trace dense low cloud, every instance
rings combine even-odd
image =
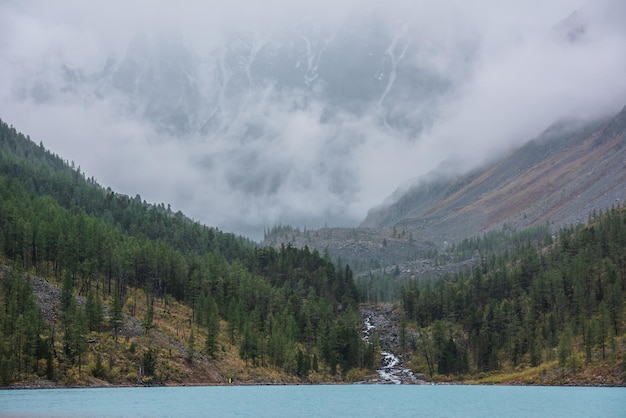
[[[296,2],[235,0],[227,3],[186,1],[160,4],[138,0],[92,4],[76,0],[54,2],[29,0],[0,4],[0,117],[62,157],[71,160],[106,187],[156,203],[164,202],[207,224],[258,237],[264,228],[280,222],[302,226],[355,225],[398,186],[435,170],[463,171],[475,167],[524,143],[561,118],[592,118],[612,113],[626,105],[626,8],[621,1],[531,1],[513,5],[495,1],[391,2],[324,1],[305,5]]]

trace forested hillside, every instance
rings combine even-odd
[[[624,322],[624,301],[626,286],[626,209],[622,206],[591,214],[587,225],[562,229],[554,243],[520,245],[516,250],[482,258],[482,262],[469,273],[451,274],[438,281],[423,283],[413,282],[402,289],[402,307],[408,326],[416,326],[420,333],[418,338],[401,340],[405,350],[412,352],[415,369],[434,376],[478,376],[489,382],[489,376],[497,375],[504,381],[526,383],[571,383],[622,384],[626,379],[626,328]]]
[[[60,385],[111,384],[167,384],[249,382],[351,381],[362,379],[377,367],[379,346],[361,340],[362,321],[357,306],[358,299],[373,301],[399,297],[400,315],[397,338],[385,342],[396,344],[413,370],[435,380],[470,380],[483,382],[623,384],[626,378],[626,329],[624,307],[626,284],[626,210],[622,205],[590,214],[586,225],[566,227],[553,236],[547,224],[530,229],[493,231],[478,238],[469,238],[404,266],[396,264],[380,277],[370,272],[356,287],[351,268],[305,246],[260,247],[247,239],[199,224],[163,204],[156,205],[103,188],[94,179],[0,121],[0,385],[13,385],[38,379]],[[440,273],[430,276],[415,268],[418,263]]]
[[[258,248],[250,241],[197,223],[161,204],[155,205],[105,189],[76,169],[0,120],[0,264],[7,266],[1,269],[0,318],[0,379],[4,385],[36,375],[60,382],[85,382],[85,375],[125,384],[165,379],[159,372],[159,348],[150,346],[156,339],[144,338],[140,357],[129,336],[118,346],[118,338],[124,322],[140,321],[148,338],[155,328],[177,328],[188,363],[193,363],[195,349],[217,364],[231,351],[236,350],[246,367],[268,369],[305,379],[312,372],[322,376],[346,375],[349,370],[374,366],[373,349],[361,341],[355,289],[350,266],[335,267],[328,258],[306,248]],[[63,288],[60,298],[53,306],[40,307],[23,273],[31,273]],[[180,324],[168,324],[165,318],[177,306],[187,307],[187,321],[179,334]],[[115,356],[129,356],[139,359],[139,375],[116,364]],[[95,346],[111,337],[115,342],[116,354],[104,354]],[[162,317],[156,318],[157,306]],[[42,308],[50,313],[42,316]]]

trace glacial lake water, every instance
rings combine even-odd
[[[0,391],[0,416],[37,417],[41,416],[76,417],[271,417],[569,417],[626,417],[626,388],[552,387],[428,385],[303,385],[299,386],[244,386],[62,389],[25,389]]]

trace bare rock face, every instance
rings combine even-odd
[[[614,117],[592,122],[563,122],[555,124],[538,137],[506,157],[487,166],[464,175],[431,174],[405,192],[398,192],[385,204],[371,210],[359,228],[326,228],[318,230],[301,231],[296,229],[275,231],[267,236],[264,245],[289,245],[327,251],[334,260],[339,257],[352,265],[355,271],[365,271],[429,258],[429,252],[506,225],[515,229],[548,224],[554,232],[564,226],[585,222],[594,210],[605,210],[626,200],[626,107]]]
[[[311,231],[294,229],[287,231],[281,231],[270,234],[262,244],[277,247],[290,245],[300,248],[308,247],[311,251],[316,250],[321,254],[327,252],[334,261],[339,258],[345,263],[349,263],[354,270],[376,269],[384,266],[393,265],[409,260],[413,260],[422,256],[435,248],[435,244],[415,238],[405,230],[395,230],[391,228],[325,228]]]
[[[39,307],[40,308],[45,319],[49,324],[56,320],[59,304],[60,306],[61,293],[61,289],[49,283],[44,279],[34,276],[29,276],[31,286]]]
[[[371,210],[361,226],[369,228],[393,228],[410,232],[415,238],[429,241],[440,247],[445,242],[454,242],[506,224],[517,227],[535,226],[548,222],[556,228],[570,224],[585,221],[592,210],[603,210],[626,200],[626,172],[624,163],[626,159],[626,107],[614,117],[594,122],[563,122],[553,125],[540,136],[499,161],[463,176],[433,176],[392,198],[392,203]]]
[[[365,323],[371,326],[370,336],[377,333],[378,339],[378,343],[382,351],[399,351],[400,348],[398,327],[400,323],[400,318],[397,312],[394,311],[391,304],[387,303],[378,305],[367,305],[361,307],[361,313]]]

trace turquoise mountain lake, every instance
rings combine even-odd
[[[148,388],[25,389],[0,391],[0,416],[119,417],[307,417],[567,417],[626,417],[626,388],[486,386],[429,385],[304,385],[297,386],[160,387]]]

